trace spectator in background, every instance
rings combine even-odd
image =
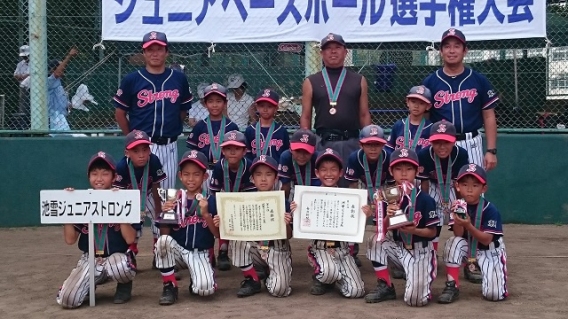
[[[200,83],[197,87],[197,91],[199,100],[193,104],[191,109],[188,112],[188,124],[193,128],[200,120],[204,120],[209,114],[205,107],[204,96],[204,92],[205,88],[210,84],[206,83]]]
[[[70,60],[78,54],[77,48],[72,48],[62,62],[55,60],[49,61],[48,68],[48,103],[49,125],[50,130],[57,131],[68,131],[70,128],[66,118],[70,104],[67,94],[62,84],[61,79]]]
[[[248,125],[249,121],[249,118],[253,118],[256,111],[253,106],[254,102],[253,97],[247,94],[246,91],[248,86],[241,74],[233,74],[229,76],[227,87],[229,91],[227,95],[228,102],[227,107],[227,115],[232,121],[238,125],[240,131],[244,131]]]
[[[29,81],[29,57],[30,49],[28,45],[24,45],[19,48],[19,54],[21,61],[17,65],[14,73],[14,77],[18,82],[20,87],[19,90],[19,107],[18,112],[23,114],[27,117],[30,113]]]

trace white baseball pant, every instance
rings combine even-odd
[[[507,281],[507,269],[506,262],[507,256],[502,236],[498,241],[498,245],[491,243],[488,250],[477,250],[476,255],[478,264],[482,273],[482,294],[487,300],[494,301],[504,300],[508,296]],[[443,257],[447,267],[460,267],[463,262],[467,261],[469,254],[469,246],[467,241],[464,237],[453,236],[446,241],[444,253]]]
[[[188,250],[180,245],[170,235],[161,235],[158,239],[155,245],[155,250],[156,266],[158,269],[171,268],[177,265],[181,269],[189,269],[191,281],[191,289],[193,293],[202,296],[212,295],[216,290],[217,286],[214,275],[214,271],[210,263],[209,250]]]
[[[469,158],[469,163],[473,163],[478,165],[484,168],[484,156],[483,145],[482,134],[480,133],[476,136],[472,138],[470,133],[466,133],[466,139],[464,140],[456,141],[456,145],[457,145],[467,150]]]
[[[431,298],[431,285],[437,275],[437,261],[431,240],[426,247],[421,243],[415,243],[413,249],[409,250],[405,249],[403,242],[395,242],[392,237],[392,233],[390,231],[382,242],[377,242],[377,233],[368,239],[368,245],[367,256],[370,260],[382,265],[386,269],[389,261],[394,263],[395,267],[404,269],[406,276],[406,283],[404,296],[404,300],[407,305],[420,307],[427,305]]]
[[[77,308],[86,300],[89,292],[89,270],[88,253],[83,253],[76,266],[72,271],[70,275],[64,282],[57,295],[56,300],[63,308]],[[119,283],[127,283],[133,280],[136,274],[136,270],[131,266],[132,264],[128,256],[123,253],[115,253],[105,258],[95,259],[95,285],[101,284],[109,278]]]
[[[265,255],[261,253],[259,242],[247,241],[230,241],[229,245],[231,248],[231,258],[235,267],[245,267],[252,264],[264,268],[268,267],[268,275],[265,284],[267,289],[270,294],[276,297],[285,297],[290,295],[291,291],[292,266],[291,249],[288,240],[274,240],[274,246],[270,246]]]
[[[353,256],[351,256],[348,242],[340,242],[340,247],[334,248],[326,248],[326,242],[321,240],[314,240],[308,248],[308,261],[314,269],[315,278],[322,283],[327,284],[331,284],[335,283],[339,286],[341,294],[348,298],[358,298],[363,297],[365,293],[364,286],[360,271],[355,262]]]
[[[165,145],[151,144],[150,146],[151,152],[157,156],[160,160],[164,171],[167,177],[166,179],[161,182],[161,188],[176,188],[176,184],[178,167],[178,153],[177,142],[173,142]]]

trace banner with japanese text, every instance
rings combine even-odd
[[[542,0],[185,0],[102,0],[102,40],[131,41],[141,41],[144,34],[150,31],[166,32],[169,42],[245,43],[297,41],[295,42],[319,41],[330,32],[341,34],[347,42],[410,42],[415,41],[438,42],[443,32],[452,26],[464,32],[468,41],[546,37],[546,1]]]

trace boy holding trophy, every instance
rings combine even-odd
[[[417,154],[409,148],[401,148],[394,151],[390,157],[389,170],[395,181],[395,185],[384,185],[377,196],[379,207],[377,217],[377,233],[369,239],[369,248],[366,255],[372,262],[377,278],[378,284],[376,289],[365,296],[365,302],[373,303],[396,299],[395,289],[391,281],[387,267],[389,261],[393,262],[398,268],[403,268],[407,276],[404,300],[409,306],[424,306],[429,302],[431,294],[430,286],[437,274],[436,261],[436,256],[433,249],[432,240],[436,234],[436,226],[439,221],[434,200],[426,193],[421,191],[414,186],[414,182],[419,164]],[[392,234],[386,234],[386,229],[392,230]]]
[[[161,234],[155,245],[155,254],[156,266],[161,272],[164,285],[162,295],[159,301],[160,305],[172,305],[178,298],[178,286],[174,272],[174,267],[185,268],[189,269],[191,279],[190,294],[205,296],[212,295],[216,289],[216,284],[210,256],[210,252],[215,242],[215,236],[219,237],[219,231],[213,222],[213,218],[217,214],[215,197],[208,194],[207,189],[202,187],[203,181],[207,180],[208,158],[203,153],[193,150],[185,152],[180,161],[178,176],[185,189],[177,192],[174,200],[168,198],[163,205],[164,217],[174,212],[175,218],[163,218],[157,222]]]
[[[158,228],[154,226],[153,221],[158,218],[157,214],[162,211],[160,197],[158,193],[158,189],[161,181],[165,180],[167,177],[163,170],[161,162],[159,158],[151,152],[150,148],[151,142],[149,137],[144,131],[134,130],[125,137],[125,156],[118,163],[116,169],[117,177],[112,186],[123,189],[139,189],[141,194],[141,199],[140,203],[143,216],[147,210],[152,223],[151,227],[155,244],[159,234]],[[138,239],[142,234],[142,228],[137,232],[136,241],[130,245],[130,250],[136,255],[138,251],[137,245]]]
[[[446,286],[437,302],[444,304],[453,303],[459,296],[459,270],[462,263],[467,260],[466,267],[474,268],[480,266],[482,278],[482,294],[485,299],[491,301],[502,301],[508,296],[507,279],[506,253],[503,238],[503,231],[500,214],[496,207],[481,195],[487,191],[486,171],[476,164],[467,164],[460,168],[457,180],[456,189],[461,199],[453,202],[451,218],[448,224],[455,235],[447,240],[443,256],[447,271],[447,279]]]

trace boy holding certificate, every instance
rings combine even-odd
[[[314,295],[322,295],[331,290],[337,284],[340,291],[343,296],[349,298],[361,298],[364,294],[364,283],[362,279],[361,274],[350,251],[348,242],[319,240],[312,240],[311,244],[308,248],[308,261],[314,269],[313,282],[310,293]],[[319,154],[315,164],[316,168],[315,174],[320,180],[323,187],[338,187],[338,183],[343,174],[343,163],[340,154],[329,147]],[[366,205],[361,208],[368,218],[371,214],[370,205]],[[293,213],[297,207],[296,202],[291,202],[291,211]]]
[[[373,265],[377,279],[377,288],[365,296],[365,302],[373,303],[396,299],[396,294],[387,269],[388,262],[392,262],[399,268],[403,268],[407,276],[404,300],[409,306],[425,306],[431,298],[431,284],[437,275],[436,260],[436,255],[433,249],[432,240],[436,235],[436,226],[439,221],[436,211],[435,201],[426,193],[415,187],[414,182],[419,164],[417,154],[409,148],[401,148],[394,151],[390,157],[389,170],[394,179],[396,184],[385,189],[385,195],[396,194],[390,198],[384,198],[379,191],[379,212],[385,212],[377,215],[377,231],[369,240],[367,256]],[[386,231],[389,226],[395,229],[387,236]],[[400,222],[400,215],[406,217],[407,223]],[[395,228],[395,215],[401,227]]]
[[[215,164],[210,181],[210,192],[214,194],[219,191],[230,192],[254,191],[256,189],[252,181],[249,170],[252,163],[245,157],[246,153],[246,139],[243,133],[234,130],[225,134],[223,143],[220,145],[223,157]],[[219,270],[229,270],[231,267],[231,262],[228,253],[228,240],[219,239],[219,247],[218,266]]]
[[[507,279],[507,268],[506,264],[507,256],[503,239],[503,230],[500,213],[496,207],[481,195],[487,191],[487,181],[485,169],[475,164],[467,164],[462,167],[459,172],[456,185],[456,190],[462,199],[453,202],[451,217],[449,224],[454,234],[445,244],[444,256],[447,272],[447,285],[438,299],[438,303],[449,304],[456,300],[459,296],[459,270],[464,260],[468,260],[466,267],[474,268],[481,265],[482,285],[482,294],[485,299],[491,301],[502,301],[508,296]]]
[[[161,234],[155,245],[155,254],[156,266],[161,272],[163,283],[163,291],[159,301],[159,305],[171,305],[178,299],[178,285],[174,272],[174,267],[185,268],[189,270],[191,281],[189,289],[190,294],[202,296],[212,295],[216,289],[216,283],[210,255],[215,241],[215,236],[219,237],[219,229],[214,226],[213,218],[217,213],[215,196],[208,194],[207,189],[202,187],[203,181],[207,179],[208,157],[202,153],[194,150],[190,150],[184,153],[178,165],[179,169],[178,176],[184,188],[177,196],[177,201],[166,201],[162,208],[164,212],[175,210],[180,216],[180,224],[162,223],[157,223]]]
[[[290,287],[292,271],[291,249],[288,239],[292,237],[291,218],[288,202],[286,201],[286,210],[284,221],[286,223],[287,237],[286,239],[255,242],[251,241],[230,241],[233,264],[241,269],[245,278],[237,294],[238,297],[246,297],[251,296],[261,291],[261,287],[260,280],[265,279],[265,285],[269,293],[276,297],[286,297],[292,292]],[[278,180],[278,163],[273,157],[262,155],[254,160],[250,168],[250,172],[255,185],[259,192],[268,191],[272,191],[274,183]],[[219,227],[220,220],[217,215],[214,220],[216,226]],[[258,272],[255,268],[259,268],[264,271]]]

